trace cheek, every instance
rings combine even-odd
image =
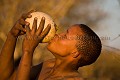
[[[60,49],[65,51],[66,50],[68,49],[69,45],[68,40],[61,40],[57,42],[56,47],[57,45],[59,49],[60,47]]]
[[[47,46],[48,50],[52,52],[53,53],[57,54],[61,56],[65,56],[69,53],[69,49],[67,48],[69,48],[68,43],[64,40],[65,41],[61,40],[59,40],[51,43]]]

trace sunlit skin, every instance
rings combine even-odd
[[[82,34],[80,31],[80,30],[79,26],[71,26],[68,30],[59,34],[56,34],[54,38],[52,38],[54,39],[50,41],[50,44],[48,44],[48,48],[54,55],[54,53],[60,55],[61,56],[65,56],[69,55],[72,51],[76,49],[75,46],[76,42],[77,42],[76,38],[77,34]]]
[[[50,23],[44,31],[43,32],[44,22],[45,24],[45,19],[44,17],[42,18],[38,29],[37,28],[37,18],[34,19],[33,26],[31,30],[30,31],[29,25],[30,24],[25,21],[26,18],[30,18],[31,17],[30,13],[34,11],[30,11],[30,12],[23,15],[16,23],[13,27],[8,34],[7,40],[6,41],[1,51],[0,56],[0,80],[36,80],[34,79],[43,80],[55,80],[59,79],[72,80],[82,80],[79,76],[77,62],[78,64],[78,60],[81,57],[80,52],[78,52],[75,46],[75,45],[77,42],[76,38],[77,34],[82,35],[81,29],[77,26],[72,26],[66,31],[59,34],[56,34],[54,38],[48,43],[47,48],[55,57],[55,59],[51,59],[44,62],[43,62],[37,66],[32,66],[32,60],[35,48],[37,47],[39,43],[41,43],[43,38],[47,35],[51,27]],[[21,60],[17,69],[14,68],[14,59],[13,57],[17,39],[18,35],[19,36],[24,34],[26,34],[22,44],[22,55]],[[26,25],[26,29],[25,27]],[[34,72],[34,76],[33,74]]]
[[[49,77],[62,76],[69,76],[67,75],[71,76],[69,75],[74,76],[79,76],[79,74],[77,70],[78,70],[77,66],[78,60],[80,57],[80,53],[78,53],[76,48],[75,45],[77,41],[76,38],[77,40],[76,35],[79,34],[83,34],[79,31],[81,31],[79,27],[77,26],[71,26],[68,30],[59,34],[56,34],[55,36],[50,42],[47,47],[49,51],[51,51],[54,56],[55,56],[54,64],[49,74]],[[42,76],[43,78],[43,75]]]
[[[29,14],[35,10],[31,10],[31,11],[22,15],[18,21],[17,20],[15,24],[9,32],[7,36],[7,38],[1,50],[0,55],[0,80],[5,80],[10,79],[10,76],[12,76],[12,78],[15,76],[16,72],[16,70],[14,66],[14,53],[17,40],[17,37],[21,35],[24,35],[26,31],[26,30],[23,26],[27,24],[28,23],[24,20],[27,18],[29,18],[32,16]],[[12,75],[13,73],[13,77]]]

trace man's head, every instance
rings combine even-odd
[[[51,51],[56,58],[64,59],[70,61],[74,61],[78,67],[79,67],[91,64],[96,61],[96,60],[100,54],[101,52],[101,42],[98,36],[87,26],[83,24],[78,24],[71,26],[67,31],[57,35],[56,33],[55,37],[50,42],[47,48]]]

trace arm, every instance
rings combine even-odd
[[[39,76],[38,75],[40,72],[42,68],[43,64],[43,62],[41,62],[41,63],[35,66],[32,66],[31,70],[30,71],[30,80],[37,80],[35,79]],[[14,73],[12,75],[9,80],[15,80],[17,72],[17,69],[15,69]]]
[[[15,48],[17,38],[15,38],[10,32],[7,37],[7,39],[1,51],[0,56],[0,80],[5,79],[6,79],[12,74],[14,67],[14,53],[13,55]]]
[[[30,79],[29,74],[30,76],[30,72],[32,65],[32,59],[33,53],[32,52],[24,51],[22,57],[20,64],[18,68],[18,72],[16,76],[16,80],[29,80]]]
[[[2,49],[0,53],[0,80],[5,80],[9,79],[9,78],[12,74],[14,71],[14,52],[16,44],[17,38],[20,34],[21,35],[25,34],[25,32],[24,25],[28,22],[23,21],[26,19],[24,18],[28,18],[31,16],[27,14],[29,13],[22,15],[22,17],[17,21],[13,27],[9,32],[7,36],[6,42],[4,44]]]
[[[27,23],[26,28],[27,32],[26,30],[26,36],[23,42],[23,53],[22,58],[19,65],[18,70],[16,77],[16,80],[30,80],[30,72],[32,64],[32,60],[34,51],[36,47],[37,47],[40,42],[42,42],[43,38],[47,35],[51,27],[49,24],[46,29],[42,32],[42,31],[44,27],[45,20],[46,19],[42,18],[38,29],[37,28],[37,20],[35,17],[33,24],[32,30],[31,31]]]

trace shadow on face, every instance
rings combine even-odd
[[[74,26],[69,27],[66,31],[59,34],[56,34],[52,40],[50,42],[47,47],[48,50],[53,53],[54,56],[55,54],[55,58],[57,56],[63,57],[65,57],[69,56],[72,51],[76,49],[75,44],[76,46],[77,41],[76,38],[78,34],[81,35],[82,35],[82,32],[79,26],[72,25]]]

